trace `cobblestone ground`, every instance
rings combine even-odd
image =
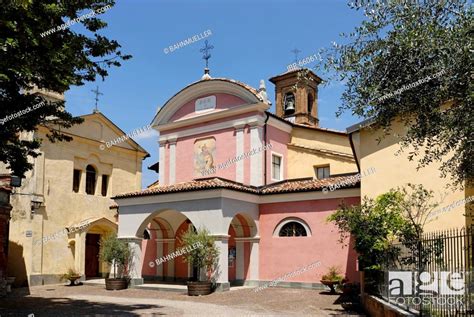
[[[337,295],[328,295],[316,290],[302,290],[278,288],[266,289],[256,294],[252,289],[243,289],[220,293],[214,293],[208,296],[196,297],[190,297],[185,294],[152,290],[130,289],[119,291],[106,291],[104,286],[98,285],[84,285],[72,287],[60,285],[37,286],[29,289],[16,289],[6,298],[0,299],[0,316],[29,316],[33,317],[44,316],[158,316],[166,315],[171,316],[364,316],[353,312],[345,311],[340,304],[341,298]]]

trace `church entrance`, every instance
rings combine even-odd
[[[99,252],[100,248],[99,244],[100,238],[100,234],[92,234],[88,233],[86,237],[85,272],[86,278],[99,277]]]

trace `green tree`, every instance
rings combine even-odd
[[[333,47],[322,51],[322,62],[319,68],[329,80],[342,80],[346,86],[337,116],[347,111],[364,118],[370,118],[389,135],[393,123],[398,120],[407,126],[407,135],[401,137],[402,149],[410,145],[414,148],[409,153],[409,160],[417,159],[419,168],[436,161],[442,163],[441,171],[443,177],[450,175],[453,184],[462,186],[466,180],[471,186],[474,178],[474,165],[471,160],[474,156],[473,63],[472,37],[473,33],[473,10],[467,1],[452,0],[402,1],[369,1],[358,1],[349,5],[355,10],[364,12],[365,19],[352,33],[342,35],[341,44],[333,43]]]
[[[339,230],[340,236],[340,242],[343,243],[351,234],[354,239],[354,248],[359,255],[359,266],[364,269],[380,269],[382,264],[385,263],[391,244],[401,233],[405,231],[408,224],[407,220],[403,216],[399,207],[400,202],[402,198],[399,192],[392,190],[389,192],[381,195],[375,199],[364,198],[362,205],[351,206],[343,205],[334,213],[328,217],[328,221],[335,223]]]
[[[100,245],[100,253],[99,255],[101,260],[107,262],[108,264],[113,265],[114,273],[114,278],[117,278],[117,269],[122,277],[128,273],[128,265],[130,261],[131,253],[126,242],[118,239],[116,233],[111,233],[101,238]]]
[[[2,2],[0,14],[0,162],[5,162],[15,175],[21,176],[33,166],[27,161],[28,156],[37,157],[41,139],[18,138],[21,132],[33,132],[40,125],[47,126],[50,130],[48,137],[50,141],[68,141],[72,139],[62,133],[61,129],[68,128],[83,121],[64,110],[64,102],[50,102],[34,94],[29,94],[33,88],[44,89],[62,94],[73,85],[82,85],[87,81],[94,81],[98,74],[103,80],[108,74],[107,69],[112,66],[121,66],[120,61],[128,59],[132,56],[122,54],[119,43],[101,35],[96,32],[108,25],[99,18],[99,13],[82,20],[81,16],[97,10],[102,11],[104,7],[113,8],[114,0],[93,0],[71,1],[43,0],[8,0]],[[73,20],[84,27],[84,32],[78,33],[60,25]],[[10,120],[4,119],[37,104],[43,104],[39,108]],[[54,28],[54,32],[44,33]]]
[[[364,269],[381,269],[385,264],[398,265],[407,265],[416,264],[420,269],[425,266],[432,252],[436,260],[439,256],[439,249],[438,245],[421,247],[421,242],[423,238],[424,226],[431,213],[438,203],[432,202],[434,197],[433,191],[426,190],[423,186],[408,183],[405,187],[390,190],[374,199],[364,198],[361,205],[351,206],[342,205],[337,211],[328,217],[328,221],[334,222],[339,229],[341,242],[345,242],[348,236],[352,235],[355,241],[354,248],[360,256],[360,266]],[[403,258],[399,258],[399,247],[393,246],[402,244],[412,252]]]
[[[215,244],[215,237],[210,236],[210,232],[206,229],[202,228],[196,231],[192,227],[182,236],[181,240],[183,244],[183,247],[190,250],[184,254],[184,260],[193,266],[198,268],[198,281],[201,276],[201,269],[205,268],[207,280],[209,281],[216,267],[219,254],[219,250]]]

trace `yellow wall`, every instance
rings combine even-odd
[[[321,130],[296,127],[293,127],[290,145],[288,147],[288,178],[315,177],[314,166],[330,165],[330,175],[357,172],[357,167],[351,149],[347,135],[333,133]]]
[[[28,275],[30,285],[57,282],[57,275],[64,274],[70,267],[84,274],[85,235],[87,231],[99,233],[116,230],[117,209],[109,209],[113,203],[112,196],[141,189],[141,176],[142,160],[146,153],[136,149],[127,149],[131,143],[114,146],[103,150],[99,149],[101,138],[91,139],[90,130],[100,124],[105,134],[111,138],[119,136],[116,129],[111,129],[108,123],[98,114],[86,118],[84,123],[74,128],[73,141],[67,142],[50,143],[45,136],[46,129],[41,126],[35,136],[44,140],[40,150],[42,155],[30,160],[34,165],[34,169],[28,172],[21,188],[16,189],[17,194],[10,196],[13,207],[10,228],[10,249],[8,269],[10,276],[16,276],[18,284],[24,283]],[[62,235],[43,244],[35,242],[87,219],[100,219],[104,219],[80,232],[73,233],[68,236]],[[91,163],[96,169],[98,174],[95,195],[86,195],[85,190],[86,177],[84,168]],[[74,168],[83,170],[79,193],[73,192],[72,188]],[[45,197],[41,208],[32,214],[30,204],[32,194]],[[110,175],[107,197],[101,196],[101,174]],[[32,232],[32,237],[26,237],[27,230]],[[101,271],[106,273],[107,268],[102,266]],[[24,137],[32,137],[31,134]],[[4,165],[1,169],[6,170]]]
[[[404,186],[408,183],[421,184],[427,189],[434,191],[434,200],[439,203],[439,209],[464,199],[473,194],[472,190],[468,192],[461,189],[451,189],[446,187],[450,182],[450,178],[442,178],[440,172],[440,163],[435,162],[417,171],[418,160],[409,161],[407,157],[411,149],[407,148],[399,155],[395,155],[400,149],[399,138],[394,135],[403,135],[406,130],[403,124],[396,122],[393,126],[393,132],[379,143],[375,140],[381,136],[381,131],[367,128],[353,134],[361,170],[375,168],[375,174],[362,180],[361,185],[361,197],[365,196],[373,198],[393,188]],[[450,228],[463,227],[467,222],[463,215],[466,211],[466,205],[462,204],[442,213],[424,226],[426,232]]]

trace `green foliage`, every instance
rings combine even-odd
[[[118,277],[117,276],[117,269],[118,267],[120,272],[122,278],[124,273],[126,274],[126,270],[130,259],[131,253],[126,242],[118,239],[116,233],[111,233],[101,238],[100,245],[100,259],[108,263],[114,267],[114,278]]]
[[[215,271],[219,254],[219,250],[215,244],[215,240],[214,237],[210,236],[210,232],[205,228],[202,228],[197,231],[193,228],[191,228],[182,236],[181,240],[184,248],[191,249],[184,256],[185,261],[192,264],[192,266],[197,267],[199,272],[199,276],[203,267],[206,271],[207,280],[211,280],[212,273]]]
[[[355,238],[354,248],[360,254],[359,265],[364,268],[371,268],[376,269],[380,268],[380,264],[384,262],[390,243],[394,240],[396,236],[403,232],[408,224],[406,220],[402,215],[400,211],[399,204],[402,198],[398,192],[393,190],[379,196],[374,200],[365,198],[360,206],[349,206],[343,205],[334,213],[328,217],[328,221],[334,222],[338,226],[341,238],[340,240],[341,244],[350,234]]]
[[[365,19],[352,33],[343,34],[340,43],[333,43],[333,47],[322,51],[323,61],[318,68],[328,80],[341,80],[346,85],[338,115],[346,111],[364,118],[373,118],[376,126],[381,127],[389,136],[393,122],[400,121],[407,127],[406,136],[400,136],[402,149],[409,148],[409,160],[417,159],[419,169],[433,162],[441,162],[442,177],[450,175],[453,183],[462,186],[464,181],[472,183],[474,179],[474,165],[471,160],[474,155],[473,67],[474,63],[472,43],[473,27],[473,8],[468,1],[453,0],[403,1],[372,1],[362,1],[363,5],[349,5],[355,10],[364,12]],[[396,93],[399,89],[424,79],[429,79],[421,84]],[[450,101],[450,107],[440,107]],[[442,76],[433,76],[442,71]]]
[[[37,151],[42,141],[34,138],[22,139],[18,138],[19,132],[34,132],[40,124],[49,128],[48,139],[52,141],[69,141],[72,139],[60,131],[82,122],[81,118],[75,118],[68,112],[64,110],[64,102],[52,102],[29,92],[36,88],[56,92],[62,94],[74,85],[82,85],[87,81],[95,81],[97,74],[103,79],[108,75],[107,69],[112,66],[120,66],[120,60],[128,60],[131,56],[121,54],[119,42],[106,38],[96,32],[108,25],[99,18],[99,14],[76,23],[83,25],[83,33],[76,33],[70,28],[61,28],[48,35],[42,34],[82,15],[109,5],[114,6],[114,0],[57,1],[53,0],[11,0],[2,2],[0,14],[0,162],[5,162],[15,175],[23,176],[26,171],[32,168],[32,164],[27,161],[28,156],[37,157]],[[3,118],[29,108],[43,101],[45,105],[4,123]]]
[[[344,276],[342,275],[341,274],[341,269],[335,266],[331,266],[330,268],[329,266],[328,273],[324,274],[321,279],[325,281],[341,282],[344,280]]]
[[[395,242],[403,244],[412,251],[410,257],[406,258],[407,264],[417,263],[423,265],[431,253],[439,254],[439,246],[435,244],[430,248],[420,248],[420,242],[422,238],[424,225],[430,213],[438,204],[429,202],[433,200],[433,192],[426,190],[422,185],[408,184],[403,188],[392,189],[388,192],[378,196],[375,200],[365,197],[360,206],[347,206],[343,205],[334,213],[328,217],[328,221],[334,222],[339,230],[342,242],[351,234],[355,240],[354,247],[360,256],[359,263],[362,269],[379,270],[383,265],[398,260],[399,248],[392,246]]]

